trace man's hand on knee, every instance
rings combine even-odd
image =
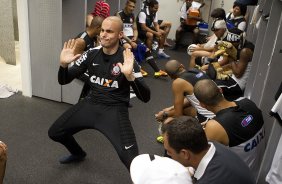
[[[6,144],[1,141],[0,142],[0,161],[5,160],[6,160],[7,156],[7,148]]]

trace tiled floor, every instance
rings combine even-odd
[[[20,91],[22,90],[21,75],[21,67],[19,59],[19,44],[20,43],[16,42],[15,43],[16,59],[17,61],[15,66],[13,65],[6,64],[3,58],[0,55],[0,84],[6,85],[16,90],[16,89]]]

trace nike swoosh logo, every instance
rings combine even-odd
[[[126,150],[132,147],[134,144],[133,144],[129,146],[125,146],[125,148]]]
[[[98,66],[100,64],[93,63],[93,66]]]

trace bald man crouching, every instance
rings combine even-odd
[[[205,127],[205,131],[208,139],[220,142],[220,143],[230,147],[231,149],[241,157],[251,169],[256,178],[260,167],[260,163],[265,149],[264,126],[264,122],[261,110],[257,107],[255,103],[246,98],[236,101],[229,101],[225,99],[217,85],[212,80],[206,79],[196,83],[194,87],[194,94],[200,102],[201,106],[216,114],[216,116],[207,122]]]
[[[102,48],[92,48],[80,56],[80,54],[75,54],[75,40],[70,40],[64,44],[60,57],[60,66],[58,76],[58,80],[61,85],[69,84],[75,78],[85,73],[87,77],[86,81],[90,87],[90,91],[86,97],[73,106],[57,119],[54,124],[50,127],[48,134],[51,139],[64,145],[70,153],[70,155],[63,157],[59,160],[61,164],[65,164],[82,161],[86,157],[86,153],[76,141],[73,135],[78,132],[85,129],[95,129],[99,131],[108,138],[116,150],[123,164],[129,169],[130,164],[134,157],[138,155],[138,148],[134,132],[130,122],[128,108],[131,86],[136,95],[141,101],[146,102],[150,101],[150,91],[144,81],[138,66],[135,61],[132,53],[129,49],[125,50],[119,46],[119,41],[123,36],[123,25],[121,20],[117,17],[108,17],[103,21],[100,34],[101,44]],[[74,61],[72,66],[67,66]]]

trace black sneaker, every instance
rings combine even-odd
[[[84,160],[86,156],[86,154],[84,151],[82,154],[78,155],[73,155],[73,154],[63,157],[60,159],[59,160],[60,163],[63,164],[67,164],[76,162],[80,162]]]

